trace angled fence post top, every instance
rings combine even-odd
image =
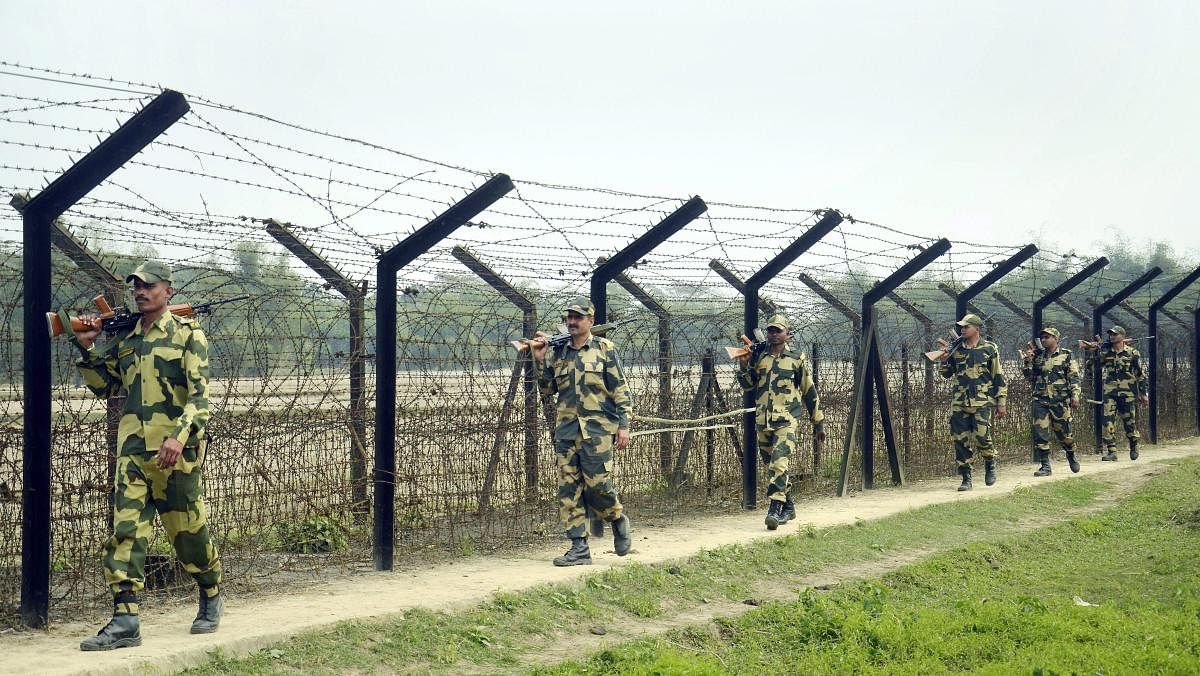
[[[492,177],[461,200],[453,204],[432,220],[386,251],[379,255],[380,264],[398,270],[408,264],[418,256],[515,188],[509,175],[501,173]]]
[[[878,283],[864,294],[863,299],[864,306],[873,305],[929,264],[951,248],[951,242],[945,238],[941,238],[906,263],[886,278]]]
[[[861,327],[862,317],[856,310],[851,308],[838,298],[830,291],[806,273],[801,272],[797,274],[797,279],[815,293],[823,300],[850,320],[855,327]]]
[[[1015,254],[997,265],[982,277],[959,293],[955,301],[961,304],[957,308],[957,314],[962,315],[965,304],[973,299],[982,292],[1008,274],[1030,258],[1037,254],[1039,250],[1034,244],[1028,244]]]
[[[933,326],[933,320],[926,315],[913,304],[893,291],[888,293],[886,297],[906,312],[920,323],[927,329]]]
[[[642,287],[624,273],[615,274],[612,280],[624,289],[659,319],[670,319],[670,311],[663,305],[655,299]],[[597,259],[597,265],[603,265],[608,259],[602,256]]]
[[[61,251],[81,270],[107,290],[119,293],[125,289],[125,282],[110,269],[101,259],[99,253],[90,250],[84,243],[77,240],[71,231],[57,219],[53,219],[51,237],[52,244]],[[9,204],[22,215],[30,200],[28,194],[13,194]]]
[[[1001,292],[997,291],[992,293],[993,298],[1011,312],[1027,321],[1032,321],[1033,317],[1030,313],[1019,306]]]
[[[38,218],[55,219],[97,185],[127,162],[191,109],[182,93],[166,89],[96,147],[52,182],[26,205],[24,212]]]
[[[844,219],[843,215],[835,209],[826,210],[821,219],[746,281],[746,287],[755,291],[760,289],[818,241],[840,224]]]
[[[663,242],[673,234],[707,211],[707,204],[698,196],[694,196],[657,224],[644,233],[636,240],[619,252],[608,258],[594,270],[593,276],[609,281],[618,273],[624,271],[644,255]]]
[[[1051,290],[1042,289],[1044,295],[1035,302],[1035,309],[1044,307],[1050,303],[1059,299],[1069,291],[1097,272],[1109,263],[1108,259],[1102,256]]]
[[[318,274],[329,284],[330,288],[335,288],[346,298],[351,299],[362,295],[363,291],[359,285],[355,283],[339,271],[321,255],[299,240],[291,230],[295,226],[289,223],[282,223],[272,218],[260,220],[265,226],[266,231],[277,241]]]
[[[711,259],[708,266],[713,270],[742,295],[745,296],[748,292],[746,284],[739,276],[719,261],[715,259]],[[781,311],[781,306],[777,303],[760,294],[758,297],[758,304],[769,314],[775,314]]]
[[[1160,267],[1156,266],[1148,270],[1132,282],[1112,296],[1108,298],[1096,306],[1093,313],[1093,319],[1097,324],[1101,315],[1119,304],[1159,275],[1162,271]]]
[[[467,249],[461,246],[454,246],[451,251],[452,255],[499,293],[506,299],[523,311],[532,311],[535,306],[533,302],[513,286],[501,277],[487,265]]]
[[[607,319],[607,283],[613,279],[671,236],[708,210],[707,204],[698,196],[694,196],[681,206],[620,251],[608,258],[593,271],[590,284],[590,297],[594,307],[596,323],[604,323]]]
[[[1158,300],[1153,302],[1150,306],[1150,312],[1153,313],[1161,309],[1177,297],[1181,293],[1200,278],[1200,266],[1186,276],[1179,282],[1161,296]]]

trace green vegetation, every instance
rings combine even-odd
[[[336,518],[325,516],[315,516],[298,523],[279,523],[278,528],[283,548],[286,552],[305,554],[322,553],[344,550],[347,545],[347,527]]]
[[[1200,465],[1192,461],[1105,512],[994,542],[976,543],[829,594],[804,589],[795,602],[769,604],[743,615],[604,650],[586,661],[563,664],[543,672],[556,674],[859,673],[917,674],[957,671],[993,673],[1200,673],[1200,492]]]
[[[834,592],[803,592],[794,603],[766,603],[760,609],[604,651],[584,662],[558,665],[555,672],[589,672],[854,671],[1032,670],[1039,665],[1059,671],[1188,671],[1200,663],[1200,633],[1190,632],[1200,610],[1194,563],[1200,554],[1200,501],[1193,487],[1200,478],[1200,464],[1192,461],[1104,512],[1027,532],[1048,514],[1082,514],[1104,499],[1111,486],[1087,477],[1024,488],[1004,497],[940,505],[828,530],[801,528],[793,536],[701,552],[687,561],[611,568],[575,584],[544,586],[523,593],[501,593],[476,608],[455,613],[412,610],[393,621],[344,623],[237,659],[217,655],[195,674],[280,672],[520,670],[545,658],[545,648],[586,637],[595,626],[613,628],[688,615],[714,604],[737,605],[768,587],[777,592],[802,587],[801,576],[827,569],[870,563],[892,555],[918,557],[928,550],[950,552]],[[1075,606],[1075,595],[1098,606]]]

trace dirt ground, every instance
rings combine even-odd
[[[1200,438],[1145,448],[1138,462],[1129,462],[1125,454],[1118,463],[1101,463],[1097,455],[1081,454],[1082,472],[1073,476],[1060,460],[1051,478],[1034,479],[1032,463],[1001,465],[998,484],[964,493],[956,492],[957,478],[919,482],[903,488],[885,488],[843,499],[833,497],[804,503],[797,521],[771,533],[762,525],[763,510],[701,519],[683,528],[638,527],[637,515],[632,513],[634,548],[629,557],[616,557],[608,541],[593,543],[594,566],[555,569],[548,561],[563,551],[565,544],[515,554],[459,559],[451,563],[362,575],[334,583],[308,587],[283,595],[228,598],[220,632],[205,637],[187,634],[195,607],[185,606],[144,612],[142,619],[143,646],[104,653],[80,653],[77,643],[97,630],[97,626],[69,623],[52,626],[48,631],[12,632],[0,636],[0,673],[64,674],[69,673],[167,673],[204,662],[209,651],[219,647],[225,654],[244,655],[299,633],[343,620],[381,617],[417,607],[443,611],[474,605],[498,591],[519,591],[539,584],[573,580],[606,567],[634,562],[653,563],[688,557],[703,549],[791,534],[808,524],[819,528],[869,520],[928,505],[1000,495],[1034,483],[1103,473],[1117,479],[1118,487],[1135,488],[1151,474],[1153,461],[1200,455]],[[812,583],[832,583],[862,575],[850,567],[816,573]],[[896,557],[895,567],[928,553],[915,552]],[[642,627],[641,633],[670,629],[668,620],[659,627]],[[738,608],[711,609],[718,614],[734,614]],[[871,565],[874,575],[881,572],[881,561]],[[607,641],[631,638],[609,635]]]

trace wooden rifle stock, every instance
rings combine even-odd
[[[103,295],[98,295],[92,300],[101,313],[97,317],[101,322],[103,330],[109,333],[131,329],[136,322],[141,317],[141,313],[131,313],[126,310],[118,313],[109,305]],[[249,298],[248,293],[221,301],[216,301],[197,305],[189,303],[170,305],[165,309],[172,314],[182,317],[192,317],[210,312],[211,306]],[[46,312],[48,330],[51,337],[56,337],[66,332],[62,317],[65,313]],[[70,317],[70,326],[73,333],[88,329],[87,325],[78,317]]]
[[[566,332],[543,337],[525,338],[509,341],[519,353],[530,349],[534,345],[544,342],[553,348],[566,343],[572,336]],[[603,336],[609,331],[619,326],[633,322],[635,318],[627,318],[593,326],[591,330],[592,335]]]

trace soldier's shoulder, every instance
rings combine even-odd
[[[604,351],[609,352],[615,350],[616,346],[613,341],[605,337],[597,337],[597,343]]]
[[[980,347],[984,349],[998,354],[1000,350],[999,346],[996,342],[984,339],[986,340],[981,341]]]
[[[171,316],[178,325],[189,328],[198,328],[200,325],[198,321],[195,317],[188,317],[177,315],[172,313]]]
[[[803,364],[807,362],[807,358],[806,354],[802,351],[798,349],[793,349],[788,352],[790,357],[799,363]]]

